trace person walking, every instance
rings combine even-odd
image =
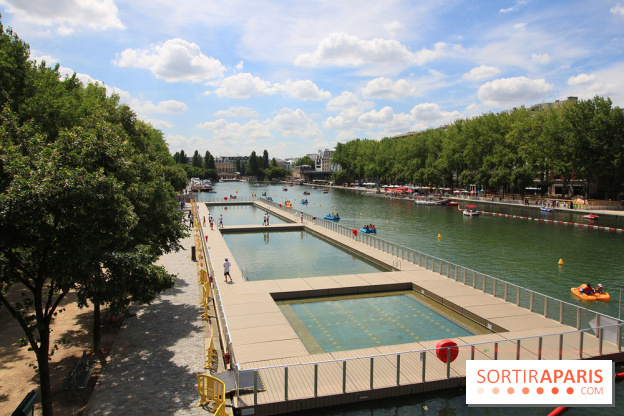
[[[219,220],[218,228],[223,228],[223,217],[221,214]]]
[[[266,214],[267,213],[263,214],[263,224],[261,225],[266,226],[267,224],[267,219]]]
[[[267,213],[266,216],[266,224],[267,226],[271,225],[269,223],[269,213]]]
[[[302,224],[303,222],[304,216],[302,211],[300,214],[300,220]]]
[[[214,219],[211,214],[209,217],[210,229],[213,230],[214,220]]]
[[[228,258],[225,258],[225,261],[223,265],[224,267],[224,274],[226,284],[228,281],[228,277],[230,278],[230,282],[233,282],[230,274],[230,270],[231,264],[228,260]]]

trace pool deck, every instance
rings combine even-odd
[[[471,348],[462,348],[447,377],[447,366],[437,359],[434,352],[426,352],[426,374],[422,374],[422,354],[414,351],[435,348],[437,341],[431,341],[310,355],[276,304],[276,300],[403,290],[414,290],[495,331],[490,334],[453,338],[459,346],[483,342],[474,352],[474,359],[513,359],[538,359],[538,338],[515,342],[517,338],[543,335],[541,359],[586,359],[601,357],[623,361],[624,357],[615,344],[605,341],[600,355],[598,337],[583,336],[583,352],[579,358],[580,334],[576,333],[562,335],[548,335],[577,329],[553,320],[407,261],[401,260],[400,270],[393,269],[397,257],[310,222],[303,222],[305,229],[395,271],[345,275],[258,281],[244,281],[242,273],[219,230],[205,227],[201,230],[208,238],[208,253],[215,271],[214,283],[221,296],[224,312],[231,335],[233,354],[241,369],[298,364],[290,369],[288,380],[288,397],[285,396],[284,368],[275,368],[259,370],[267,390],[258,393],[254,402],[254,394],[247,393],[234,398],[234,406],[256,415],[275,414],[455,387],[465,385],[465,360],[471,359]],[[291,214],[256,200],[253,205],[293,222],[291,224],[225,227],[224,232],[257,229],[264,231],[284,229],[286,225],[302,227],[296,210]],[[225,257],[230,258],[233,283],[225,283],[221,275]],[[374,361],[374,377],[371,383],[371,356],[402,353],[398,372],[396,355],[376,357]],[[315,393],[313,364],[305,363],[332,361],[318,365],[318,382]],[[209,214],[207,205],[201,202],[198,206],[200,216]],[[344,381],[341,360],[350,359]]]

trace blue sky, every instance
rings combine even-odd
[[[512,0],[506,1],[416,0],[305,0],[245,1],[179,0],[0,0],[2,23],[13,28],[30,46],[32,59],[60,65],[63,74],[77,73],[82,82],[99,81],[135,110],[137,116],[163,131],[172,153],[182,149],[189,153],[208,150],[215,155],[247,155],[267,149],[271,157],[296,157],[357,138],[379,138],[442,126],[456,119],[575,96],[585,99],[598,95],[612,98],[614,104],[624,108],[624,0]]]

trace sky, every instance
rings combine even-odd
[[[138,117],[162,131],[172,154],[183,149],[187,153],[210,151],[215,156],[249,155],[253,150],[278,158],[300,157],[358,138],[377,139],[439,127],[461,119],[575,96],[584,99],[608,96],[616,106],[624,107],[624,0],[374,0],[253,0],[0,0],[2,25],[11,27],[30,47],[32,59],[52,66],[59,63],[62,76],[76,74],[82,82],[100,82],[134,110]]]

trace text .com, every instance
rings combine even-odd
[[[540,406],[544,405],[561,406],[588,406],[588,396],[590,396],[592,406],[614,406],[614,364],[608,360],[585,361],[565,360],[557,361],[529,360],[523,361],[501,360],[499,361],[466,361],[466,386],[467,404],[473,406]]]

